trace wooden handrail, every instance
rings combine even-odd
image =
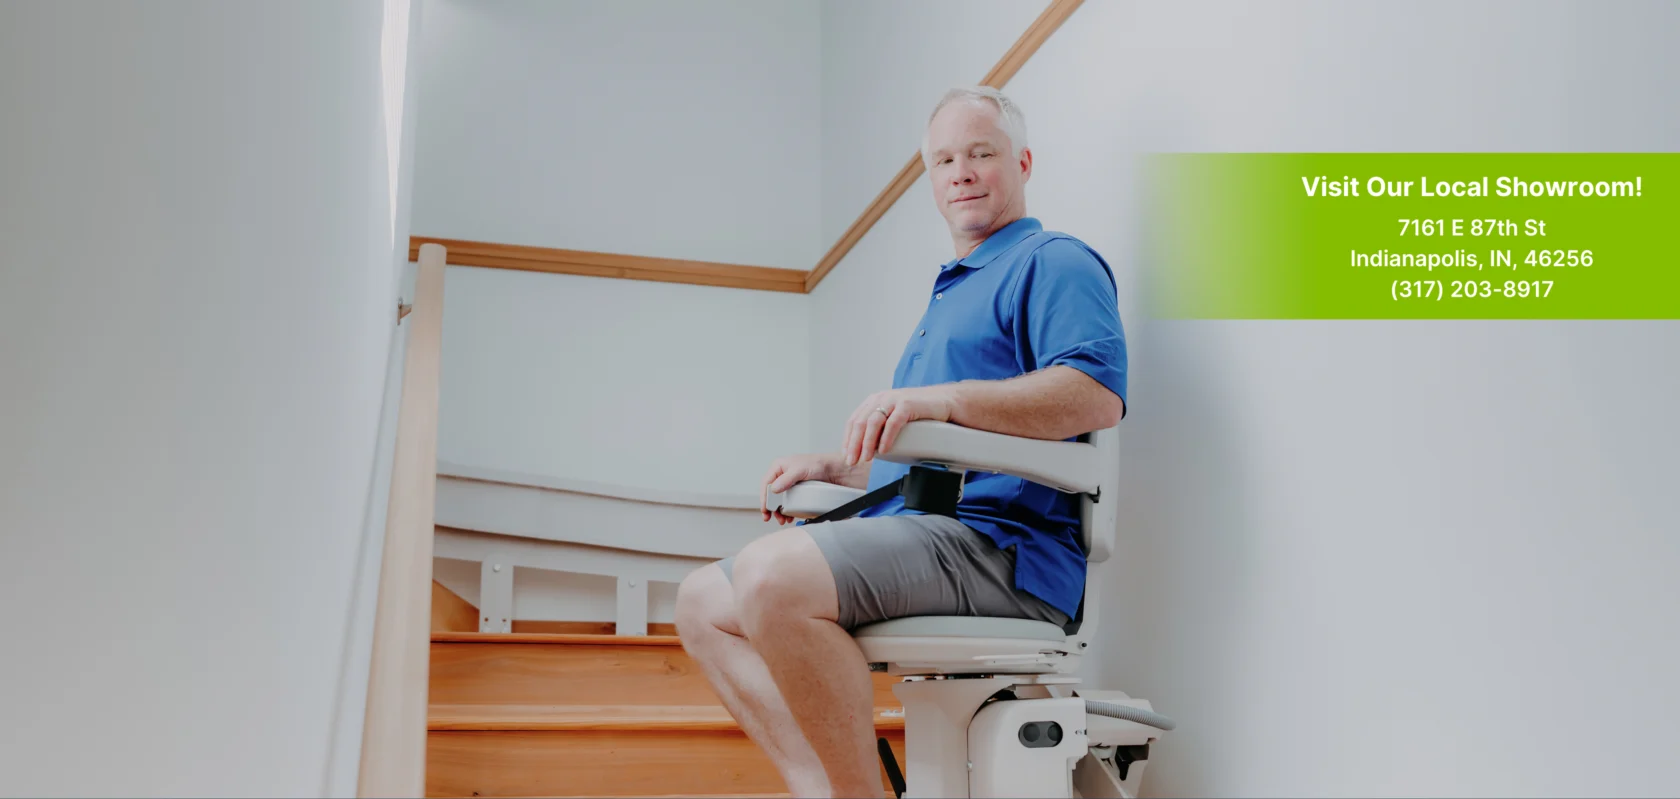
[[[408,797],[424,795],[428,692],[433,540],[444,279],[446,254],[443,246],[432,244],[418,248],[419,267],[408,336],[376,610],[357,795],[363,797]]]
[[[804,291],[810,292],[851,250],[886,212],[923,174],[925,167],[918,151],[830,249],[805,279]],[[1084,0],[1053,0],[987,74],[980,84],[1001,90],[1027,61],[1081,4]]]
[[[414,259],[423,243],[440,243],[449,249],[450,263],[462,265],[799,293],[809,293],[826,277],[926,170],[917,151],[810,271],[549,248],[413,236],[410,245],[410,259]],[[980,84],[1001,89],[1084,1],[1080,0],[1053,0],[983,78]]]
[[[424,237],[411,237],[411,260],[425,243],[437,243],[447,248],[450,264],[457,265],[681,283],[797,293],[803,293],[806,273],[800,270],[540,247]]]
[[[1060,26],[1077,10],[1084,0],[1053,0],[981,81],[982,85],[1002,89]]]

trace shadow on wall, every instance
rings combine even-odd
[[[1228,323],[1179,321],[1151,318],[1148,297],[1161,277],[1158,247],[1146,194],[1144,164],[1132,163],[1132,219],[1127,223],[1135,312],[1127,322],[1130,362],[1130,408],[1122,430],[1120,531],[1115,557],[1101,567],[1107,585],[1095,687],[1120,690],[1147,700],[1180,723],[1153,754],[1144,789],[1147,795],[1194,795],[1209,784],[1197,776],[1196,759],[1211,756],[1227,762],[1235,757],[1215,750],[1233,737],[1209,734],[1216,725],[1229,725],[1247,690],[1241,674],[1246,598],[1257,588],[1249,567],[1257,561],[1244,523],[1257,512],[1248,471],[1257,461],[1242,433],[1240,391],[1227,367]],[[1150,102],[1155,136],[1164,134],[1171,111]],[[1187,664],[1186,668],[1162,669],[1162,663]]]

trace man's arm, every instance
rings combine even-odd
[[[774,460],[761,481],[761,514],[765,521],[773,519],[779,524],[790,523],[793,519],[771,509],[768,500],[770,493],[782,493],[797,483],[813,480],[835,483],[858,489],[867,489],[870,467],[869,463],[848,464],[843,453],[816,453],[781,457]]]
[[[1071,366],[1058,365],[1023,376],[999,381],[965,381],[948,385],[951,392],[951,415],[947,421],[965,427],[1027,438],[1061,440],[1117,425],[1124,413],[1124,404],[1120,397],[1085,373]]]
[[[1113,426],[1123,417],[1127,364],[1114,281],[1105,263],[1092,250],[1073,240],[1056,240],[1035,251],[1004,301],[1012,309],[1011,334],[1022,376],[1003,380],[978,380],[880,392],[861,402],[848,421],[843,448],[847,465],[870,460],[881,448],[890,450],[904,424],[918,420],[946,421],[971,428],[1024,437],[1058,440]]]
[[[1118,395],[1079,369],[1064,365],[1056,365],[1030,374],[1005,380],[978,380],[880,392],[862,402],[849,421],[842,450],[844,466],[865,467],[879,450],[889,450],[905,424],[919,420],[944,421],[974,429],[1036,439],[1061,440],[1119,424],[1125,405]]]
[[[829,455],[834,460],[826,482],[830,482],[859,490],[867,488],[870,475],[870,463],[864,462],[848,465],[843,452]]]

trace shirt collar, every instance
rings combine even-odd
[[[974,269],[982,268],[994,260],[1000,255],[1033,234],[1043,230],[1040,221],[1032,217],[1023,217],[994,232],[969,254],[959,259],[954,259],[942,265],[941,269],[948,269],[958,264]]]

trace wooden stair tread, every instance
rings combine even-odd
[[[442,641],[430,644],[429,703],[435,705],[634,705],[675,706],[718,705],[717,696],[700,667],[680,645],[624,645],[618,636],[588,637],[560,636],[565,645],[546,645],[505,641],[511,634],[472,634],[469,641]],[[871,705],[878,707],[901,707],[891,688],[900,678],[877,672],[869,674],[876,693]],[[546,635],[539,640],[556,641]]]
[[[722,794],[666,794],[630,795],[614,798],[617,799],[782,799],[794,796],[789,793],[726,793]],[[510,797],[506,799],[550,799],[547,797]],[[888,792],[883,795],[884,799],[894,799],[894,793]]]
[[[618,636],[587,631],[494,633],[433,631],[428,668],[429,696],[425,795],[429,797],[692,796],[777,796],[788,790],[762,750],[745,735],[720,704],[704,673],[674,635]],[[906,763],[905,732],[900,702],[891,689],[899,678],[871,672],[875,730]]]
[[[761,794],[714,794],[708,795],[676,794],[654,795],[634,797],[626,797],[623,799],[709,799],[727,797],[731,799],[779,799],[783,797],[793,797],[791,793],[763,793]]]
[[[466,731],[653,730],[732,731],[740,729],[737,723],[721,705],[662,706],[658,705],[530,705],[432,704],[428,713],[428,729],[434,731]],[[904,725],[903,709],[894,707],[876,707],[873,724],[877,730],[902,730]]]
[[[783,793],[788,789],[762,749],[739,731],[651,730],[545,730],[431,731],[427,733],[426,797],[645,796],[679,794],[691,796]],[[901,764],[906,762],[904,730],[880,730]],[[887,784],[883,770],[881,776],[883,793]]]
[[[678,636],[656,635],[643,636],[551,633],[492,633],[432,631],[431,638],[432,643],[495,643],[613,645],[634,646],[682,646]]]
[[[620,797],[614,799],[781,799],[794,796],[789,793],[727,793],[725,794],[671,794],[631,795]],[[507,799],[547,799],[544,797],[511,797]],[[883,795],[885,799],[894,799],[894,794],[888,792]]]

